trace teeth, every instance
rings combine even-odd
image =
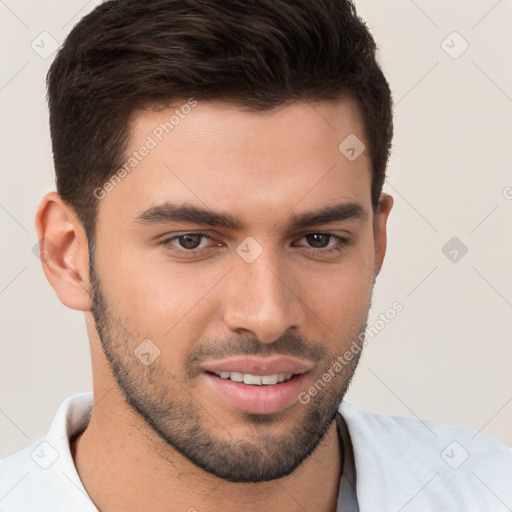
[[[277,384],[279,381],[278,374],[273,374],[275,375],[270,375],[262,376],[261,379],[262,384],[266,385],[270,385]]]
[[[256,376],[249,374],[244,374],[243,379],[244,384],[257,385],[261,386],[262,384],[262,380],[261,376]]]
[[[220,372],[219,375],[222,379],[229,379],[233,381],[242,383],[249,385],[272,385],[290,380],[294,374],[274,374],[270,375],[260,376],[249,374],[245,374],[238,372]]]
[[[243,374],[238,372],[230,372],[230,379],[236,382],[243,382]]]

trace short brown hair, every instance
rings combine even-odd
[[[129,135],[129,120],[135,111],[151,104],[190,97],[200,100],[218,100],[256,110],[266,110],[298,100],[338,99],[342,93],[351,93],[357,100],[364,120],[366,140],[372,164],[372,206],[376,208],[385,178],[393,131],[391,93],[387,82],[375,58],[376,45],[367,27],[350,0],[110,0],[99,5],[73,28],[51,66],[47,78],[50,125],[58,193],[76,212],[86,231],[89,242],[93,242],[98,200],[92,192],[107,181],[122,164]]]

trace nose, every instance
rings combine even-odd
[[[301,327],[304,319],[304,310],[295,290],[296,286],[290,272],[286,272],[283,264],[278,262],[278,257],[266,249],[255,261],[248,263],[241,258],[235,256],[234,267],[228,274],[229,281],[226,285],[226,293],[224,305],[224,321],[229,329],[240,334],[256,337],[263,343],[271,343],[276,340],[288,330]]]

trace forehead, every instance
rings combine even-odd
[[[366,144],[362,117],[357,102],[348,95],[338,101],[297,102],[287,106],[265,111],[249,111],[227,103],[181,100],[162,108],[140,110],[133,116],[123,175],[103,198],[98,213],[132,220],[147,208],[166,201],[185,202],[215,211],[229,211],[242,220],[257,214],[261,220],[271,221],[276,215],[299,214],[304,210],[344,201],[357,201],[370,207],[371,162],[366,148],[356,159],[347,157],[346,146],[358,145],[355,149],[358,153]]]

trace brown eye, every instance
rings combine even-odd
[[[330,233],[311,233],[303,235],[300,240],[306,243],[295,243],[296,246],[308,249],[310,253],[315,253],[319,255],[328,255],[338,253],[348,246],[351,242],[351,239]]]
[[[330,238],[334,235],[319,233],[310,234],[305,236],[305,238],[311,247],[318,248],[324,248],[328,246]]]
[[[185,233],[180,235],[176,235],[166,239],[161,243],[172,251],[185,253],[208,248],[208,244],[212,240],[210,236],[202,233]]]
[[[199,245],[203,236],[199,234],[187,234],[176,237],[181,247],[185,249],[196,249]]]

